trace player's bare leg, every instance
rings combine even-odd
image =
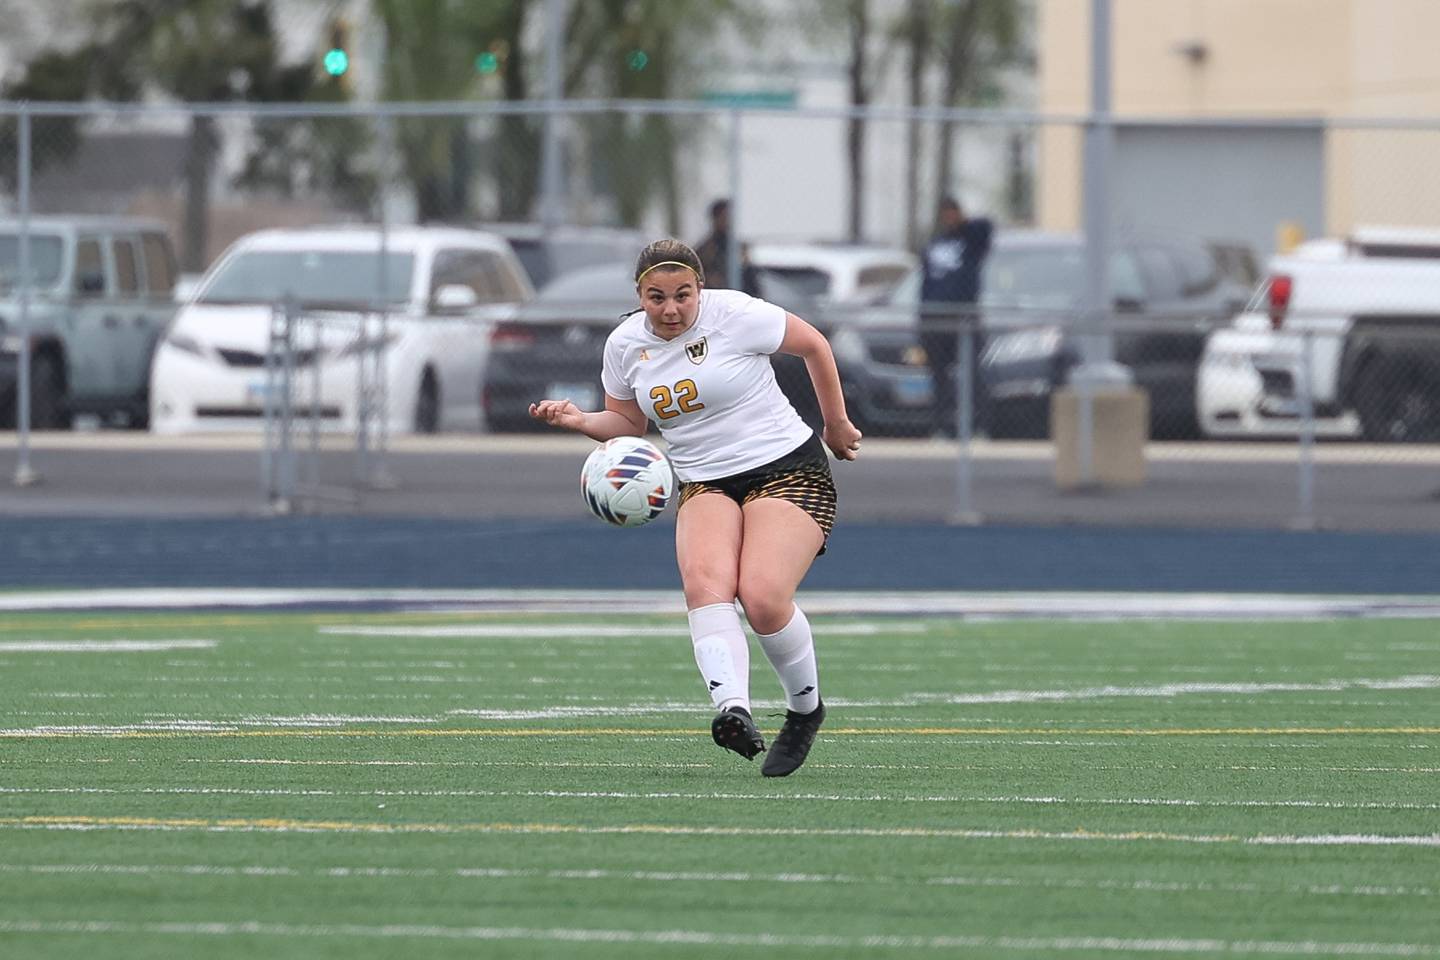
[[[676,545],[678,562],[685,593],[695,658],[717,712],[712,722],[712,739],[719,745],[751,760],[766,748],[750,713],[748,641],[734,605],[737,589],[743,517],[739,505],[722,493],[704,492],[687,499],[677,513]]]
[[[738,591],[747,616],[784,689],[787,703],[786,721],[771,748],[762,772],[767,776],[786,776],[803,765],[826,712],[820,697],[813,641],[806,617],[794,603],[794,595],[825,539],[819,524],[796,504],[776,498],[760,498],[745,505]]]

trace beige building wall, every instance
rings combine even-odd
[[[1440,117],[1440,58],[1434,53],[1440,32],[1440,0],[1112,0],[1113,111],[1120,119],[1127,115],[1323,118]],[[1327,233],[1343,233],[1356,224],[1440,225],[1440,179],[1428,172],[1440,167],[1440,131],[1366,130],[1332,131],[1325,144]],[[1054,114],[1080,114],[1088,111],[1090,0],[1038,0],[1039,110]],[[1081,219],[1081,133],[1076,126],[1052,125],[1040,133],[1036,217],[1046,229],[1076,229]]]

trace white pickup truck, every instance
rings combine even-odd
[[[1306,385],[1317,437],[1358,437],[1378,441],[1440,441],[1440,233],[1430,231],[1359,229],[1347,240],[1315,240],[1270,261],[1268,271],[1247,308],[1229,325],[1208,336],[1197,378],[1197,410],[1203,434],[1218,438],[1296,437],[1301,432]]]

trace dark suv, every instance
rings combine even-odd
[[[1244,307],[1255,260],[1244,247],[1182,239],[1130,238],[1117,243],[1110,266],[1116,316],[1113,331],[1113,360],[1130,368],[1135,384],[1149,393],[1152,438],[1186,438],[1198,436],[1195,397],[1196,374],[1207,331]],[[1050,397],[1082,359],[1083,345],[1074,327],[1085,283],[1083,238],[1075,235],[1014,233],[997,235],[984,269],[980,303],[986,334],[978,369],[978,426],[992,438],[1048,438]]]

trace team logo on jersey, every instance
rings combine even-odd
[[[707,337],[703,337],[698,340],[685,343],[684,348],[688,359],[694,364],[698,365],[702,363],[708,354]]]

